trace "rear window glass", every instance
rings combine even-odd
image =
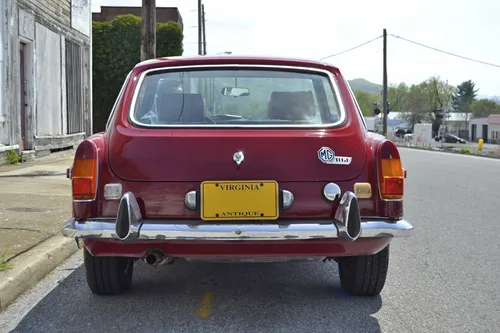
[[[237,125],[310,126],[329,125],[338,122],[341,118],[341,108],[332,82],[328,76],[320,73],[281,70],[243,69],[200,69],[181,71],[154,71],[147,74],[141,82],[137,92],[136,102],[131,110],[131,120],[137,124],[146,126],[193,125],[212,126]]]

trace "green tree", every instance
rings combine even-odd
[[[434,76],[420,84],[422,85],[428,100],[427,104],[429,119],[431,121],[432,125],[433,136],[437,135],[444,120],[444,116],[450,105],[454,90],[454,88],[442,80],[441,80],[439,76]]]
[[[420,123],[428,118],[428,97],[426,93],[425,88],[422,84],[419,85],[412,85],[409,89],[408,95],[405,97],[405,101],[403,107],[404,111],[403,115],[403,119],[413,128],[415,124]]]
[[[487,99],[482,99],[478,100],[474,100],[471,105],[471,113],[476,117],[486,117],[491,114],[500,114],[500,104],[497,102],[493,100]]]
[[[141,18],[133,15],[120,15],[111,21],[103,22],[93,22],[92,32],[93,44],[93,132],[103,131],[107,120],[126,76],[140,60],[140,34]],[[182,55],[183,51],[182,43],[183,35],[181,26],[175,22],[157,23],[157,53],[158,57]]]
[[[390,104],[390,109],[396,111],[401,111],[403,110],[406,98],[409,92],[409,87],[404,83],[399,83],[398,85],[394,84],[388,87],[388,100]]]
[[[373,116],[374,116],[374,103],[378,101],[378,99],[377,95],[361,91],[355,91],[354,94],[364,116],[368,117]]]
[[[469,80],[458,85],[456,91],[453,95],[452,100],[452,105],[455,112],[459,112],[465,114],[465,128],[468,129],[468,117],[471,110],[471,106],[474,100],[477,95],[477,89],[475,89],[475,83]]]

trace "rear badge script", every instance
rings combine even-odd
[[[334,152],[331,148],[327,147],[323,147],[319,149],[317,154],[320,161],[326,164],[347,165],[351,164],[352,160],[352,157],[336,156]]]

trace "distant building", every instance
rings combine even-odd
[[[90,40],[91,18],[90,0],[0,0],[0,164],[5,158],[5,152],[11,150],[21,151],[27,160],[62,149],[71,149],[91,133],[92,123],[91,100],[91,44]]]
[[[102,22],[109,21],[113,20],[116,16],[130,14],[141,17],[142,7],[134,7],[112,6],[101,6],[101,11],[92,13],[92,21]],[[179,11],[177,7],[156,7],[156,23],[165,23],[171,21],[178,23],[183,29],[183,23],[182,18]]]
[[[471,141],[476,142],[482,138],[486,144],[487,143],[500,144],[500,115],[490,115],[487,117],[475,118],[471,119],[469,126],[471,135]]]

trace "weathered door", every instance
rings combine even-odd
[[[27,122],[28,118],[27,111],[27,96],[26,73],[25,50],[26,48],[24,43],[20,43],[20,47],[19,51],[20,57],[20,101],[21,140],[20,147],[21,145],[21,150],[29,149],[32,147],[28,147],[28,141],[30,141],[27,137]]]

